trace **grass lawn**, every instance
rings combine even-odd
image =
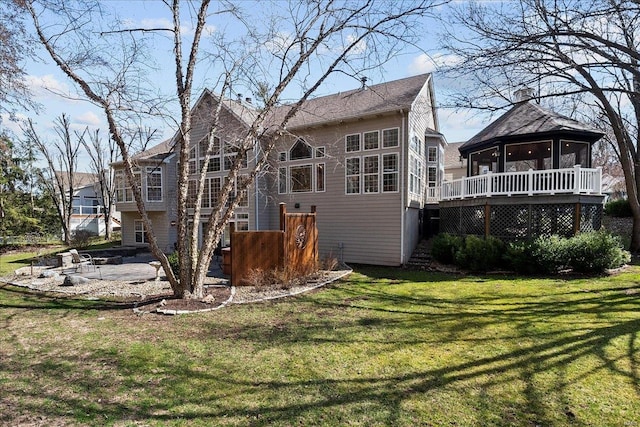
[[[457,276],[363,267],[343,282],[311,294],[271,303],[236,306],[210,313],[177,317],[137,316],[120,304],[43,296],[5,285],[0,288],[0,425],[113,425],[350,426],[635,426],[640,425],[640,266],[612,277],[535,279],[495,276]]]

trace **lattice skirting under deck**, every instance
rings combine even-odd
[[[440,232],[461,235],[490,235],[506,240],[517,240],[545,236],[557,235],[570,237],[577,232],[583,232],[599,230],[601,226],[603,207],[601,203],[590,204],[580,203],[559,203],[555,204],[510,204],[492,205],[484,204],[480,205],[440,207]]]

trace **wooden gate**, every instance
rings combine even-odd
[[[295,276],[302,276],[312,273],[317,268],[318,254],[318,233],[316,225],[316,208],[312,206],[311,213],[297,214],[286,214],[286,204],[280,203],[280,231],[231,231],[231,272],[231,285],[236,286],[245,284],[244,280],[252,270],[259,270],[266,271],[286,268]]]

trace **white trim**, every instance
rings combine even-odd
[[[147,166],[145,169],[145,201],[151,203],[162,203],[164,200],[164,183],[163,172],[161,167],[155,167]],[[149,200],[149,175],[157,173],[161,174],[160,175],[160,200]]]
[[[314,188],[315,192],[322,193],[326,192],[326,163],[322,162],[319,162],[314,164]],[[318,189],[317,181],[318,175],[318,168],[321,164],[322,165],[323,175],[323,189],[321,190]]]
[[[392,194],[400,191],[401,185],[400,171],[401,169],[400,160],[400,156],[399,152],[394,152],[392,153],[382,153],[381,158],[381,173],[382,179],[380,187],[382,193]],[[384,190],[384,178],[385,174],[396,174],[396,189],[390,191]],[[384,167],[384,158],[388,156],[396,156],[396,168],[395,172],[385,172]]]
[[[380,154],[374,154],[372,155],[366,155],[362,156],[362,166],[361,170],[362,182],[362,194],[380,194],[380,173],[381,169],[380,160]],[[377,173],[366,173],[365,168],[366,158],[377,158]],[[367,191],[366,180],[366,176],[377,176],[377,183],[375,191]]]

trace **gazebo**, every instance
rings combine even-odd
[[[440,231],[458,234],[491,235],[509,240],[556,234],[568,236],[583,231],[600,229],[604,197],[601,191],[601,170],[591,165],[591,147],[604,134],[577,121],[544,108],[531,101],[521,101],[458,149],[462,158],[467,158],[467,177],[443,183],[440,192]]]

